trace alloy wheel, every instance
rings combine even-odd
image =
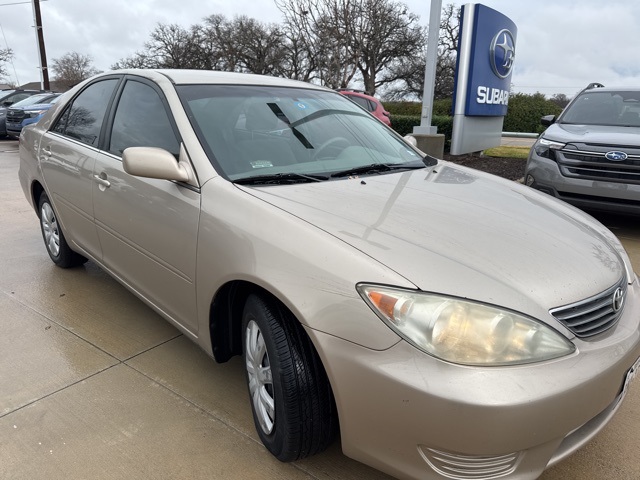
[[[60,254],[60,237],[57,219],[49,203],[43,203],[41,211],[41,221],[46,247],[53,256],[56,257]]]
[[[265,434],[270,434],[273,430],[275,422],[275,402],[273,384],[272,372],[268,354],[264,338],[260,329],[256,322],[252,320],[247,324],[245,333],[246,357],[246,367],[248,375],[250,395],[259,424]]]

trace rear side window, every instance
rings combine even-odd
[[[81,92],[66,110],[53,127],[53,131],[77,140],[91,146],[97,146],[105,114],[118,80],[114,78],[97,82],[91,85]]]
[[[155,89],[148,85],[137,81],[129,80],[123,90],[115,114],[109,147],[108,151],[120,157],[126,148],[141,146],[162,148],[179,157],[179,143],[161,97]]]
[[[375,110],[375,105],[374,105],[367,99],[357,96],[353,95],[349,97],[352,101],[353,101],[358,104],[362,107],[369,111],[371,111]]]

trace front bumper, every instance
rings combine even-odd
[[[16,138],[19,137],[21,131],[23,127],[23,123],[12,123],[7,121],[6,124],[6,134]]]
[[[535,479],[548,466],[571,454],[605,426],[619,405],[627,371],[640,356],[640,287],[636,281],[629,289],[628,302],[620,322],[612,329],[589,341],[576,340],[577,353],[551,362],[513,367],[469,367],[450,364],[434,359],[402,341],[384,352],[374,351],[313,330],[308,331],[317,346],[332,383],[340,418],[343,451],[347,455],[397,477],[410,479],[481,478]],[[475,469],[479,464],[494,468],[502,462],[502,469],[478,477]],[[440,474],[452,465],[460,471],[455,476]]]
[[[604,211],[640,215],[640,185],[632,184],[589,180],[567,177],[562,175],[556,162],[539,156],[532,151],[527,163],[525,175],[525,184],[582,209]]]

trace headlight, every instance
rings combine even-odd
[[[543,361],[571,354],[575,351],[575,346],[556,331],[542,323],[508,310],[456,298],[410,290],[367,284],[358,284],[357,290],[366,302],[382,320],[400,336],[419,349],[442,360],[465,365],[517,365]]]
[[[29,118],[35,118],[44,113],[47,110],[41,110],[37,111],[33,111],[27,112],[25,116]]]
[[[555,150],[559,150],[565,147],[566,144],[545,139],[541,137],[534,145],[534,149],[537,155],[542,157],[552,159],[550,160],[555,160]]]

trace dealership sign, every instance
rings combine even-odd
[[[516,54],[516,44],[517,28],[509,18],[497,11],[480,4],[467,4],[462,7],[460,35],[454,99],[454,123],[451,154],[459,154],[486,149],[500,144],[503,120],[507,112],[512,71]]]

